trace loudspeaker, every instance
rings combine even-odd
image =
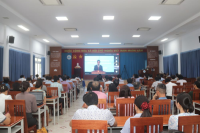
[[[158,52],[160,56],[162,53],[162,51],[160,50]]]
[[[13,44],[14,42],[14,37],[13,36],[9,36],[9,43]]]
[[[47,55],[50,55],[50,51],[49,52],[48,50]]]

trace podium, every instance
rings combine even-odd
[[[106,74],[106,72],[97,70],[96,71],[92,71],[91,74]]]
[[[74,73],[75,77],[81,77],[81,67],[75,67],[74,69]]]
[[[138,70],[138,74],[144,76],[146,74],[152,74],[153,75],[152,71],[153,73],[152,69],[145,69],[143,70]]]

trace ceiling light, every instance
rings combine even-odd
[[[89,44],[100,44],[98,43],[86,43]]]
[[[79,38],[79,36],[77,35],[71,35],[72,38]]]
[[[168,38],[164,38],[166,39],[160,40],[163,42],[168,40]]]
[[[112,44],[122,44],[117,42],[115,43],[109,43]]]
[[[141,27],[136,30],[138,31],[148,31],[152,28],[145,27]]]
[[[25,27],[21,25],[18,25],[18,27],[26,31],[28,31],[30,30]]]
[[[103,16],[103,20],[114,20],[114,16]]]
[[[110,37],[110,35],[102,35],[102,37]]]
[[[59,16],[61,17],[57,17],[55,18],[59,21],[67,21],[68,19],[68,18],[64,16]]]
[[[43,39],[43,41],[48,42],[50,42],[46,39]]]
[[[77,31],[77,29],[75,28],[64,28],[65,31]]]
[[[132,45],[134,43],[124,43],[124,45]]]
[[[3,19],[10,19],[7,17],[3,17]]]
[[[76,45],[84,45],[84,43],[76,43]]]
[[[161,17],[162,16],[152,16],[147,20],[159,20]]]
[[[134,35],[131,37],[140,37],[140,35]]]
[[[164,5],[177,5],[181,4],[184,0],[163,0],[161,4]]]
[[[43,4],[49,6],[55,6],[62,5],[62,1],[60,0],[38,0]]]

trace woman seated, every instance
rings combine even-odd
[[[30,92],[30,87],[28,86],[30,86],[29,82],[23,81],[21,84],[19,90],[20,88],[21,93],[20,93],[16,95],[16,100],[25,100],[26,108],[26,112],[28,127],[32,127],[32,126],[36,125],[38,129],[38,124],[37,120],[33,117],[32,113],[38,112],[37,111],[37,106],[36,97],[28,92]]]
[[[8,113],[4,115],[1,111],[0,114],[0,125],[9,125],[11,122],[11,117],[9,113]]]
[[[107,91],[112,92],[118,92],[118,90],[115,84],[114,83],[110,83],[112,84],[109,84],[109,90]]]
[[[138,96],[135,100],[134,102],[134,106],[136,111],[136,115],[134,117],[130,117],[125,123],[124,127],[122,128],[121,133],[130,133],[130,118],[135,118],[146,117],[150,117],[152,116],[149,109],[150,109],[150,107],[148,99],[144,96]]]
[[[8,95],[8,87],[5,85],[1,85],[0,88],[0,112],[3,113],[5,112],[5,100],[12,100],[12,99],[11,95]]]
[[[178,130],[178,117],[181,116],[188,116],[197,115],[191,112],[195,111],[194,110],[193,103],[191,98],[189,94],[187,93],[181,93],[179,94],[178,94],[176,102],[176,106],[178,110],[179,109],[180,110],[180,114],[176,115],[171,115],[169,119],[168,126],[169,131],[171,129]]]
[[[87,88],[87,92],[90,91],[92,91],[92,81],[88,83]]]

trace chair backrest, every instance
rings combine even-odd
[[[101,109],[106,109],[107,108],[107,104],[106,99],[98,99],[98,107]]]
[[[50,87],[51,84],[45,84],[46,87]]]
[[[21,93],[21,91],[10,91],[9,90],[8,95],[11,95],[13,100],[15,99],[17,94]]]
[[[116,101],[116,116],[133,116],[134,112],[134,102],[135,98],[117,98]]]
[[[176,84],[177,81],[171,81],[171,82]]]
[[[200,89],[196,89],[194,90],[193,91],[193,100],[200,100]]]
[[[62,84],[63,88],[64,91],[68,91],[68,85],[66,84]]]
[[[68,83],[72,86],[70,87],[73,88],[73,83],[71,82]]]
[[[5,100],[5,112],[9,112],[11,116],[23,116],[24,118],[24,132],[27,133],[28,133],[28,127],[26,115],[26,109],[25,100]]]
[[[47,87],[47,95],[50,96],[58,96],[58,87]]]
[[[170,114],[171,102],[171,100],[169,99],[165,99],[167,100],[150,100],[150,111],[152,115],[166,115]]]
[[[200,133],[200,127],[199,129],[200,125],[200,116],[196,115],[194,116],[180,116],[178,119],[178,130],[183,132],[186,133]]]
[[[23,82],[21,81],[14,81],[17,82],[20,84]]]
[[[193,85],[192,82],[187,82],[182,84],[184,85],[183,86],[189,85]]]
[[[146,129],[146,133],[150,133],[148,132],[151,131],[151,133],[159,133],[163,131],[163,117],[143,117],[141,118],[131,118],[130,121],[130,129],[131,133],[140,133],[144,133],[145,128]],[[135,132],[134,131],[135,128]]]
[[[30,87],[30,91],[32,91],[36,89],[35,87]]]
[[[184,92],[184,86],[179,86],[181,85],[177,86],[173,86],[172,90],[172,94],[178,94]]]
[[[119,98],[119,92],[108,92],[108,103],[114,103],[114,101],[118,96]]]
[[[131,91],[131,95],[135,97],[136,98],[138,96],[143,95],[144,97],[144,91]]]
[[[41,83],[44,85],[47,83],[45,82]]]
[[[129,87],[130,89],[130,91],[134,91],[134,87]]]
[[[107,121],[103,120],[72,120],[72,133],[87,133],[87,130],[91,131],[91,133],[107,133],[108,132],[107,129],[108,131],[107,126],[108,126]],[[78,130],[78,132],[75,131]],[[101,131],[103,130],[104,132]],[[99,129],[99,132],[98,131]]]
[[[174,83],[178,85],[176,86],[180,86],[180,83],[176,83],[178,82]]]
[[[194,86],[192,85],[188,85],[188,84],[184,86],[184,92],[188,93],[192,90],[194,90]]]

